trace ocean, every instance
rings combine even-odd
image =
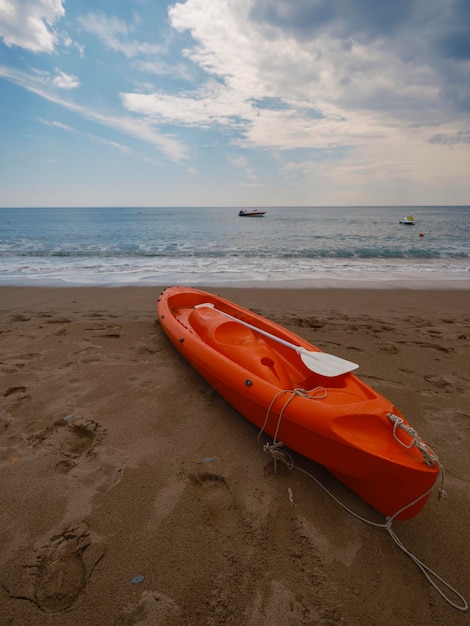
[[[77,286],[169,285],[255,287],[392,287],[397,286],[470,288],[470,206],[421,207],[265,207],[265,217],[250,218],[237,216],[240,208],[0,208],[0,285]],[[403,225],[398,222],[410,213],[415,217],[416,226]]]

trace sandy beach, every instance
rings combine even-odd
[[[171,346],[156,320],[155,308],[160,288],[55,288],[0,287],[0,623],[17,626],[145,625],[170,626],[296,626],[300,625],[389,626],[468,625],[470,617],[444,600],[408,556],[399,550],[385,529],[368,525],[347,513],[305,474],[282,466],[276,475],[258,440],[258,430],[226,404]],[[446,471],[446,499],[433,494],[423,511],[410,521],[392,525],[405,547],[469,601],[470,587],[470,290],[348,289],[209,289],[297,332],[323,350],[360,363],[357,375],[394,403],[437,455]],[[306,461],[303,466],[358,514],[379,523],[384,520],[320,467]],[[446,588],[450,600],[461,606],[463,602]]]

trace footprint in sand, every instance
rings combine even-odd
[[[70,458],[77,458],[87,454],[91,454],[94,445],[101,442],[104,437],[104,431],[97,422],[80,418],[76,419],[71,418],[69,421],[59,420],[49,427],[44,430],[29,437],[26,443],[33,448],[40,448],[44,450],[56,450],[65,457]]]
[[[94,569],[104,554],[104,546],[100,538],[90,529],[86,523],[82,522],[76,526],[67,528],[51,537],[48,543],[39,547],[34,553],[34,563],[19,567],[13,572],[8,591],[11,597],[32,601],[45,613],[58,613],[69,609],[75,602],[87,584]]]
[[[95,422],[87,420],[82,423],[73,423],[57,430],[55,438],[56,442],[61,453],[66,456],[72,458],[76,458],[81,456],[88,451],[89,451],[98,436],[100,429],[99,425]]]
[[[19,372],[30,365],[30,361],[40,358],[42,356],[38,353],[27,353],[25,354],[20,354],[5,358],[2,363],[1,371],[5,373],[14,373]]]
[[[171,599],[165,595],[154,591],[144,591],[141,596],[139,601],[136,605],[128,607],[122,611],[115,623],[114,626],[163,626],[168,623],[168,619],[178,614],[180,610],[177,604]]]
[[[435,388],[431,390],[420,390],[421,395],[433,395],[441,393],[464,394],[469,390],[470,386],[468,382],[456,376],[446,375],[440,376],[432,375],[424,376],[424,380],[432,385]]]
[[[72,461],[68,460],[64,460],[57,463],[55,467],[55,471],[58,473],[66,474],[76,467],[76,464]]]
[[[10,322],[26,322],[31,320],[31,317],[27,315],[21,314],[15,314],[10,317]]]
[[[66,460],[60,462],[59,469],[63,474],[65,466],[70,470],[75,464],[71,459],[77,459],[85,455],[94,456],[93,451],[95,444],[100,443],[104,438],[104,430],[94,421],[81,419],[65,421],[61,420],[56,421],[52,426],[28,436],[15,432],[13,427],[14,419],[5,415],[5,425],[2,433],[6,436],[7,441],[14,440],[16,444],[15,453],[20,456],[26,457],[31,455],[36,456],[53,451],[59,452],[62,457],[66,457]],[[4,395],[21,395],[25,393],[25,387],[8,388]]]
[[[8,408],[11,410],[18,408],[29,401],[31,398],[27,387],[22,385],[15,386],[11,386],[3,390],[2,394],[8,404]]]
[[[49,438],[47,445],[56,448],[65,459],[60,460],[55,466],[55,472],[62,474],[69,474],[87,486],[92,486],[101,491],[106,491],[120,482],[123,470],[119,463],[119,455],[116,455],[116,451],[110,450],[98,452],[96,448],[102,443],[105,437],[105,432],[99,424],[91,420],[81,420],[68,421],[65,426],[63,422],[55,422],[56,430]]]
[[[50,319],[49,319],[45,322],[48,324],[70,324],[71,322],[71,320],[67,318],[63,317],[55,317]]]
[[[86,365],[96,363],[101,361],[101,358],[98,353],[102,349],[98,346],[88,346],[73,353],[74,360],[72,363],[80,365]]]
[[[441,352],[445,353],[450,354],[454,352],[454,347],[447,347],[439,344],[426,342],[422,341],[416,341],[412,342],[399,342],[404,343],[409,346],[416,346],[420,348],[427,348]]]
[[[100,319],[117,318],[118,316],[119,315],[111,314],[106,311],[107,312],[98,311],[94,311],[89,314],[88,315],[87,317],[91,319]]]
[[[293,326],[313,329],[318,330],[323,328],[324,324],[320,321],[315,318],[310,318],[304,317],[306,318],[295,318],[284,322],[290,324]]]
[[[99,449],[106,436],[106,431],[95,421],[71,416],[67,421],[58,420],[50,427],[29,437],[26,441],[26,450],[22,451],[23,456],[27,450],[33,450],[33,454],[38,455],[52,453],[56,455],[55,471],[59,474],[67,474],[72,478],[79,481],[82,485],[106,492],[121,481],[123,469],[121,464],[123,455],[121,451],[109,448]]]
[[[209,513],[211,520],[215,527],[224,532],[230,534],[236,531],[238,525],[238,521],[232,495],[228,485],[223,477],[219,475],[210,473],[202,473],[191,477],[198,496],[204,503]]]
[[[11,386],[13,387],[9,387],[3,392],[4,397],[6,397],[19,394],[21,397],[25,397],[27,390],[25,386]]]
[[[104,324],[99,324],[92,327],[87,327],[85,330],[93,332],[93,337],[102,338],[120,338],[121,334],[122,327],[120,325]]]
[[[397,354],[399,351],[396,345],[394,344],[389,343],[385,343],[383,344],[379,344],[379,349],[387,354]]]

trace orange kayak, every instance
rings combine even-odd
[[[200,290],[184,287],[171,287],[162,293],[157,302],[157,317],[169,340],[188,361],[220,394],[235,409],[280,444],[322,465],[383,516],[403,520],[410,519],[422,509],[439,474],[439,464],[436,456],[418,436],[395,406],[351,373],[356,365],[323,352],[294,333],[230,301]]]

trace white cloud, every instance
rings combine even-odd
[[[179,32],[189,30],[198,45],[185,51],[185,55],[209,74],[222,78],[226,84],[242,93],[255,95],[263,84],[259,71],[259,50],[264,44],[256,37],[257,33],[249,19],[250,2],[243,0],[221,0],[215,3],[208,0],[188,0],[184,4],[178,3],[169,9],[170,24]]]
[[[209,81],[200,89],[175,95],[162,93],[141,94],[137,93],[122,93],[121,98],[124,106],[129,110],[155,119],[160,122],[181,125],[208,127],[215,124],[226,126],[237,126],[243,118],[252,118],[252,106],[234,91],[215,81]]]
[[[169,61],[164,61],[158,57],[154,59],[144,60],[135,60],[134,65],[138,70],[142,72],[159,76],[163,76],[182,79],[187,81],[191,81],[195,79],[195,72],[191,70],[186,63],[176,62],[173,59]]]
[[[72,40],[70,36],[64,30],[60,34],[60,40],[65,50],[70,49],[77,49],[80,58],[84,58],[85,49],[84,45],[83,45],[76,41]]]
[[[55,120],[51,121],[40,118],[38,119],[42,124],[62,130],[92,142],[110,147],[124,154],[133,154],[146,161],[150,162],[154,162],[156,161],[144,155],[138,155],[128,146],[122,143],[107,139],[97,135],[87,132],[77,131],[79,130]]]
[[[176,94],[160,91],[152,93],[121,93],[123,106],[134,112],[169,124],[204,127],[219,126],[239,130],[240,138],[235,140],[242,145],[252,147],[289,149],[299,147],[329,147],[345,128],[342,110],[330,103],[323,102],[323,120],[314,119],[311,112],[321,100],[317,93],[322,94],[325,84],[317,83],[320,70],[314,71],[317,50],[310,51],[291,40],[279,38],[267,40],[249,19],[250,2],[211,2],[207,0],[188,0],[185,4],[177,3],[169,10],[170,24],[179,31],[189,29],[196,42],[194,47],[185,51],[185,55],[215,79],[209,78],[203,86]],[[280,101],[284,110],[272,110],[256,101],[274,97]],[[359,130],[347,130],[346,135],[358,135]]]
[[[36,53],[42,52],[49,53],[54,52],[58,37],[53,25],[65,15],[63,0],[1,0],[0,5],[0,36],[8,47],[17,46]]]
[[[291,160],[281,167],[281,175],[292,188],[315,189],[316,197],[322,197],[325,204],[360,203],[370,204],[372,198],[382,198],[381,203],[392,194],[389,203],[398,204],[423,204],[427,202],[437,204],[449,204],[450,193],[462,203],[468,191],[468,172],[470,168],[470,155],[463,145],[453,146],[454,154],[446,146],[438,145],[430,146],[427,142],[427,130],[412,135],[399,131],[380,142],[361,143],[351,147],[343,158],[339,159],[332,153],[326,153],[327,158]]]
[[[439,106],[439,90],[431,64],[406,62],[387,47],[387,42],[380,38],[365,42],[334,39],[319,31],[313,39],[298,39],[280,28],[266,32],[266,25],[251,18],[254,4],[251,0],[188,0],[172,6],[169,11],[170,25],[179,32],[189,30],[195,43],[184,51],[184,55],[203,70],[209,78],[203,86],[175,94],[160,90],[153,93],[121,93],[122,104],[134,113],[177,126],[224,127],[238,130],[238,136],[231,140],[245,147],[274,149],[315,148],[321,149],[365,143],[393,135],[397,129],[442,122],[442,112]]]
[[[73,133],[77,133],[77,131],[68,125],[61,123],[63,122],[56,121],[52,121],[46,120],[42,118],[39,118],[39,121],[44,125],[53,127],[58,128],[65,131]]]
[[[57,70],[56,76],[52,80],[53,84],[57,87],[68,90],[73,89],[79,87],[80,83],[77,77],[73,75],[69,75],[64,72]]]
[[[115,17],[109,16],[99,13],[89,13],[79,18],[80,26],[87,32],[95,36],[110,50],[121,53],[128,58],[132,58],[142,55],[146,56],[158,54],[162,49],[160,45],[143,42],[131,36],[133,28],[124,21]]]
[[[41,72],[36,76],[14,69],[0,66],[0,76],[45,99],[72,111],[85,118],[98,124],[140,140],[154,146],[164,153],[167,157],[176,162],[187,158],[187,148],[185,144],[172,136],[159,133],[152,124],[142,120],[126,117],[106,115],[61,98],[47,88],[49,83]]]
[[[429,140],[443,132],[446,137],[461,136],[466,118],[449,112],[442,98],[440,81],[432,62],[415,42],[415,34],[407,24],[397,33],[355,39],[347,36],[332,38],[330,32],[318,29],[313,37],[297,37],[281,26],[272,28],[252,18],[253,2],[228,0],[215,3],[210,0],[189,0],[174,5],[169,13],[171,25],[179,32],[190,31],[195,44],[185,50],[185,56],[205,71],[208,77],[205,85],[183,93],[122,94],[123,103],[134,112],[177,125],[227,128],[233,143],[247,149],[292,150],[305,149],[298,161],[291,160],[281,171],[285,179],[292,184],[321,182],[324,189],[343,186],[358,198],[367,197],[368,186],[375,187],[380,196],[380,186],[391,180],[404,190],[412,183],[424,184],[431,173],[434,188],[445,187],[449,181],[463,192],[468,158],[464,142],[434,141],[434,149],[429,149]],[[448,145],[461,147],[455,166],[456,155],[449,155]],[[309,158],[308,151],[313,149],[320,152],[316,159]],[[243,168],[241,160],[233,164]]]

